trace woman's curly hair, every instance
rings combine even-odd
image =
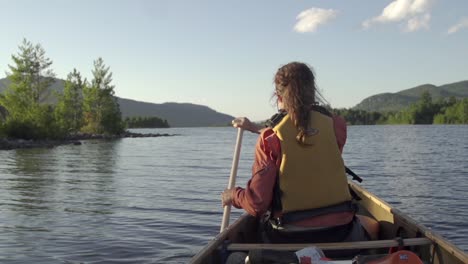
[[[298,62],[291,62],[279,68],[274,78],[274,83],[276,87],[275,95],[281,97],[285,109],[298,129],[299,130],[298,141],[301,142],[303,138],[307,133],[310,111],[312,106],[317,104],[316,99],[316,91],[317,91],[314,74],[310,67],[307,64]]]

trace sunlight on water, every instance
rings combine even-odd
[[[33,149],[0,151],[0,212],[0,263],[184,263],[214,236],[218,233],[222,215],[220,193],[227,186],[237,131],[231,128],[175,128],[159,130],[137,130],[143,132],[179,134],[171,137],[131,138],[112,141],[86,141],[80,146],[62,146],[50,149]],[[364,179],[364,186],[404,212],[446,237],[464,250],[468,249],[467,203],[468,175],[468,126],[355,126],[349,128],[344,158],[348,166]],[[249,178],[257,134],[245,132],[236,184],[244,186]],[[243,212],[234,208],[231,222]]]

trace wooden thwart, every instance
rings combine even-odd
[[[228,245],[227,249],[230,251],[244,251],[256,249],[272,250],[289,251],[294,251],[302,249],[307,247],[314,246],[319,248],[323,250],[334,250],[357,249],[365,249],[382,248],[397,247],[401,245],[406,246],[417,246],[428,245],[433,244],[431,240],[427,238],[410,238],[406,239],[403,239],[399,241],[395,240],[385,240],[365,241],[351,242],[329,243],[303,244],[257,244],[235,243]]]

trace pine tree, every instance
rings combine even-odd
[[[50,112],[50,106],[44,104],[44,100],[49,96],[49,86],[53,83],[55,74],[50,68],[52,61],[45,56],[45,51],[40,44],[33,45],[30,41],[24,39],[22,43],[19,47],[19,51],[17,55],[12,55],[13,65],[8,65],[10,72],[7,72],[7,77],[11,81],[4,94],[0,99],[0,104],[8,111],[8,116],[5,125],[6,136],[24,138],[36,138],[53,137],[55,124],[53,117]]]
[[[78,132],[81,128],[83,124],[83,90],[86,84],[86,80],[83,81],[80,73],[75,69],[72,72],[68,74],[67,79],[65,83],[63,94],[58,96],[58,100],[57,105],[55,109],[55,116],[58,124],[61,130],[67,133],[74,133]]]
[[[83,129],[84,132],[92,133],[119,134],[123,132],[124,128],[121,116],[119,105],[116,98],[114,96],[114,86],[111,85],[112,79],[112,74],[109,70],[110,68],[105,65],[102,58],[98,58],[94,63],[94,69],[92,70],[93,78],[89,88],[84,88],[84,104],[85,126]]]

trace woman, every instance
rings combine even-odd
[[[274,78],[276,89],[275,94],[280,112],[271,121],[270,127],[261,129],[246,118],[238,118],[233,121],[233,126],[260,133],[256,148],[251,178],[245,188],[226,189],[222,194],[222,206],[231,204],[237,208],[243,208],[250,214],[259,218],[267,214],[264,220],[263,241],[274,243],[303,243],[352,241],[367,240],[376,236],[378,232],[378,224],[365,217],[356,217],[356,212],[347,183],[344,164],[341,155],[346,139],[346,125],[344,119],[332,115],[318,103],[318,93],[313,72],[305,63],[293,62],[279,68]]]

